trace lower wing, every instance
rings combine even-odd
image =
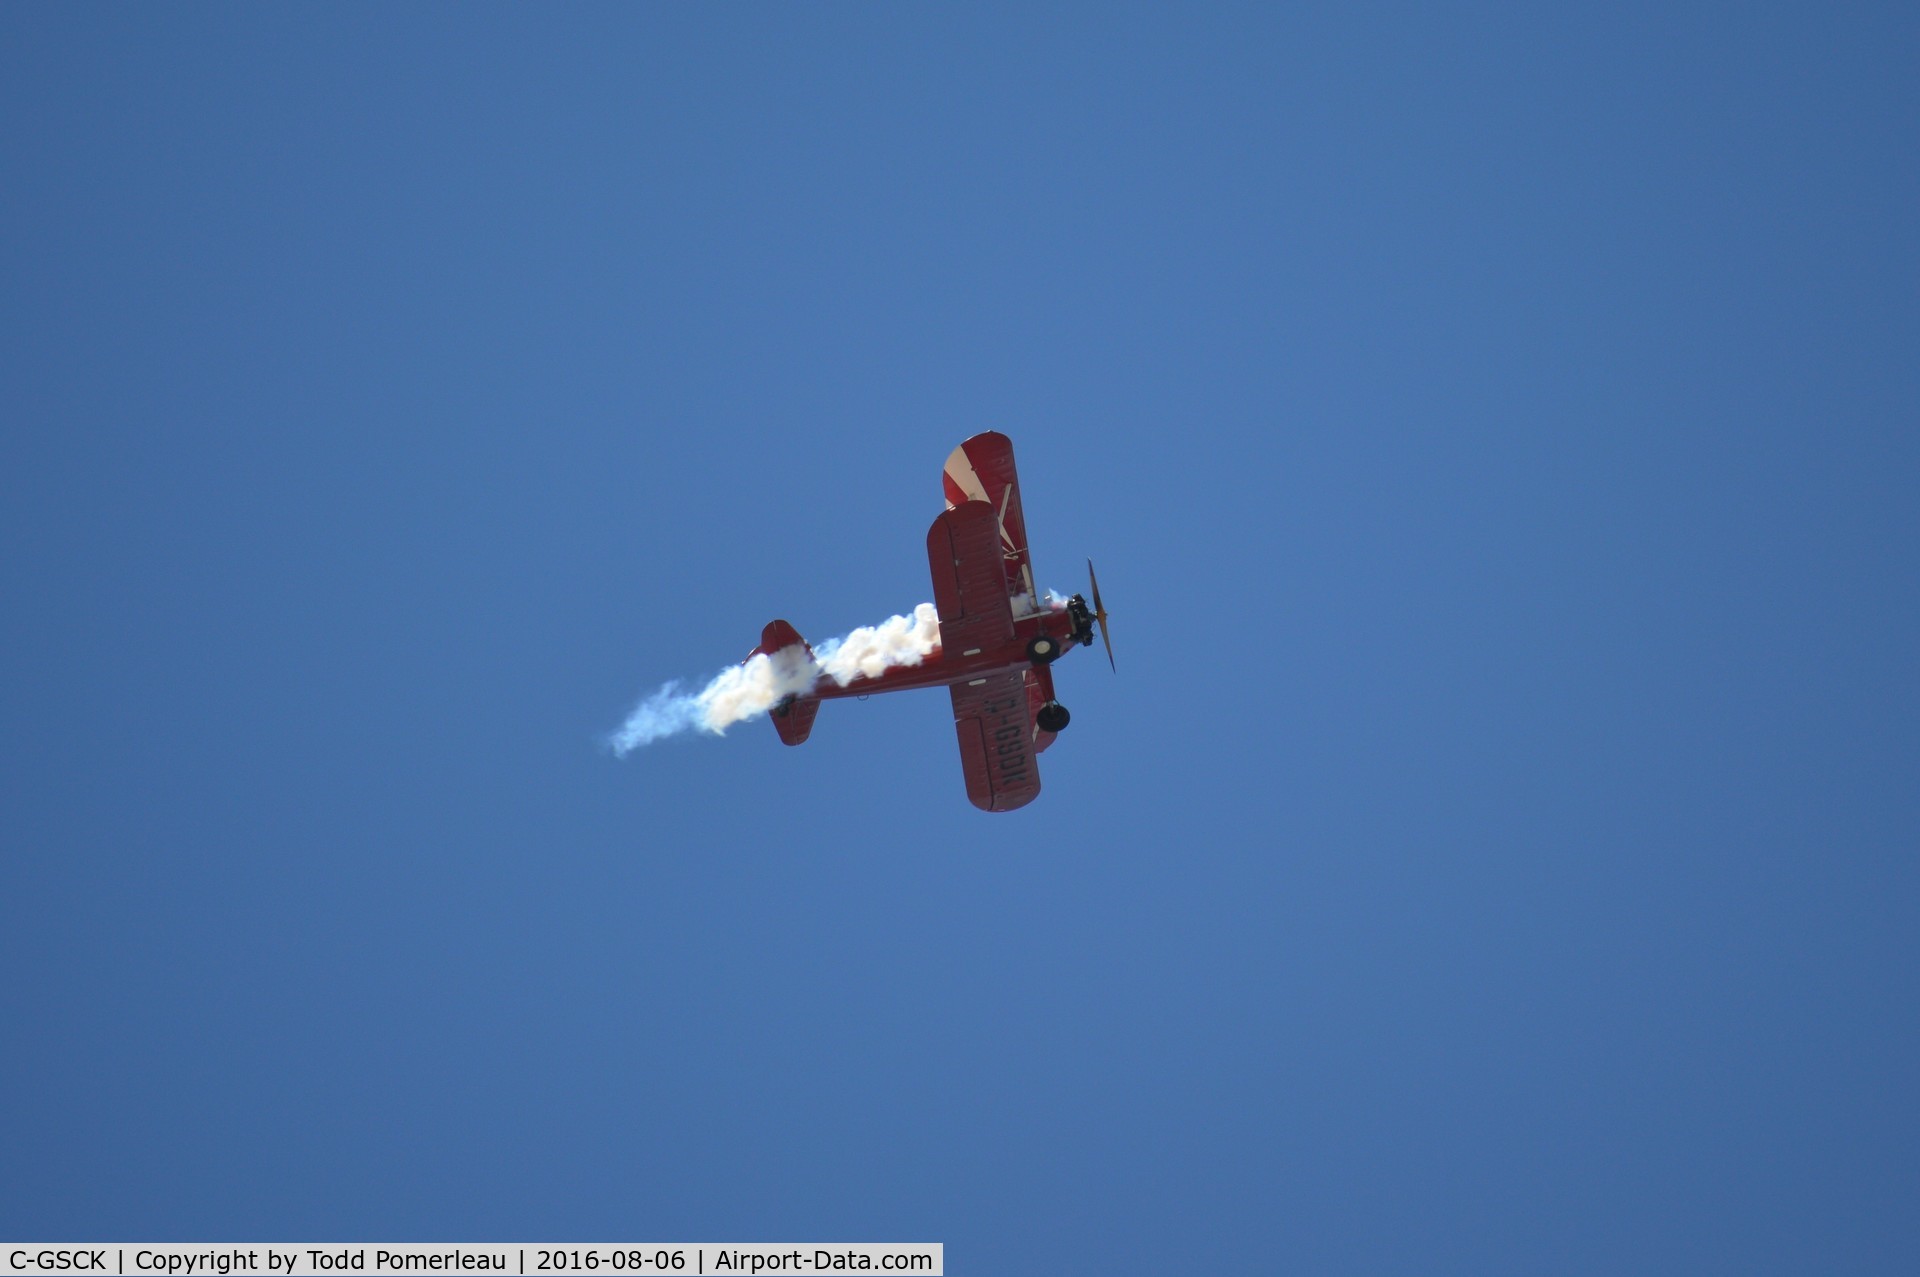
[[[1031,802],[1040,791],[1033,725],[1030,712],[1025,670],[1017,669],[950,686],[961,760],[970,802],[986,811],[1009,811]]]

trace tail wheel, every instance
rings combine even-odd
[[[1064,706],[1055,701],[1043,705],[1036,716],[1036,721],[1040,730],[1051,733],[1058,733],[1066,727],[1070,720],[1070,714]]]
[[[1061,652],[1061,647],[1057,640],[1045,635],[1032,638],[1027,645],[1027,654],[1030,660],[1038,664],[1047,664],[1057,659]]]

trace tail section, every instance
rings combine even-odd
[[[805,696],[790,696],[777,703],[769,713],[782,742],[790,746],[801,744],[808,739],[820,703],[817,697]],[[749,655],[765,654],[771,657],[795,645],[804,648],[808,662],[813,659],[812,649],[790,624],[783,619],[770,622],[764,628],[760,644]]]

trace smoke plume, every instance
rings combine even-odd
[[[639,703],[608,741],[617,757],[671,735],[696,729],[720,736],[731,725],[767,711],[788,695],[803,695],[825,677],[844,687],[860,675],[875,677],[889,668],[918,665],[940,645],[937,611],[931,603],[921,603],[907,616],[896,615],[880,625],[857,628],[847,635],[821,643],[811,659],[803,645],[795,644],[771,655],[757,653],[741,665],[724,670],[697,692],[685,692],[678,682],[669,683]]]

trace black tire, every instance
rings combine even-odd
[[[1030,660],[1037,664],[1048,664],[1057,659],[1062,651],[1059,642],[1048,636],[1042,635],[1031,639],[1027,646],[1027,653]]]
[[[1066,708],[1057,702],[1050,702],[1041,707],[1036,717],[1036,722],[1040,730],[1052,733],[1063,731],[1070,721],[1070,715]]]

